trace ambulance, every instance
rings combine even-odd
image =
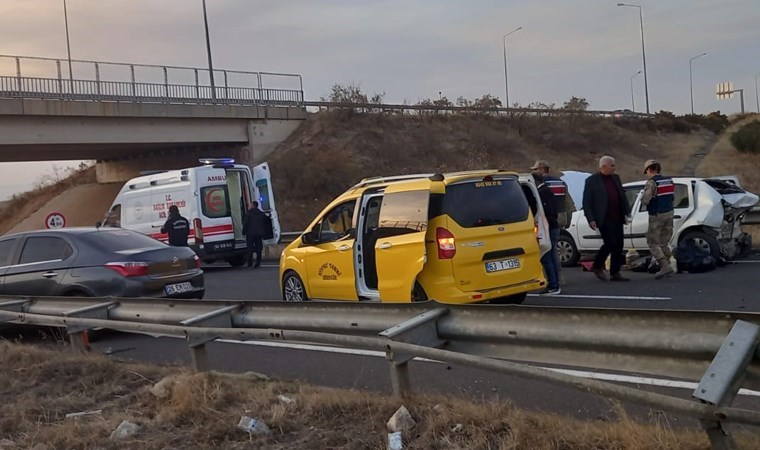
[[[264,163],[251,168],[245,165],[236,164],[233,158],[201,158],[202,166],[178,170],[161,171],[142,175],[127,181],[116,197],[102,224],[104,226],[114,226],[136,231],[167,243],[169,237],[160,231],[167,219],[170,206],[176,205],[181,215],[190,221],[191,227],[188,244],[205,263],[222,260],[234,266],[240,266],[246,263],[246,240],[242,231],[244,218],[253,201],[258,201],[259,207],[271,220],[271,232],[265,235],[264,244],[269,245],[279,243],[280,231],[268,164]]]

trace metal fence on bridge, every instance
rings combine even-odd
[[[76,77],[64,77],[61,68],[65,60],[46,58],[0,55],[0,97],[15,98],[128,102],[196,104],[219,104],[261,106],[303,107],[303,84],[301,75],[266,72],[254,72],[227,70],[215,70],[215,79],[220,80],[212,87],[208,81],[208,69],[188,67],[72,60],[78,69]]]

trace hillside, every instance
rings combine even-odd
[[[706,151],[715,139],[715,134],[702,130],[689,133],[672,133],[653,130],[637,119],[609,119],[579,116],[567,117],[497,117],[482,115],[405,116],[372,114],[355,114],[346,111],[312,114],[305,122],[269,159],[283,230],[302,230],[308,223],[330,200],[363,177],[462,170],[490,167],[526,172],[535,159],[547,159],[556,169],[594,171],[600,156],[610,154],[617,158],[618,169],[624,181],[640,180],[642,163],[649,158],[658,158],[667,172],[679,173],[693,153]]]

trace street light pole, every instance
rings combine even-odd
[[[509,100],[508,79],[507,60],[506,38],[510,35],[522,29],[522,27],[518,27],[503,36],[503,47],[504,63],[505,85],[505,107],[508,108],[510,107]]]
[[[706,52],[699,55],[690,58],[689,63],[689,68],[690,88],[691,110],[691,115],[694,115],[693,89],[692,72],[692,62],[696,59],[707,55],[707,53]]]
[[[69,32],[67,12],[67,7],[66,0],[63,0],[64,14],[65,24],[66,38],[68,58],[68,62],[70,77],[70,81],[72,84],[72,90],[73,88],[73,77],[72,64],[70,46]]]
[[[635,107],[634,92],[633,81],[636,76],[642,73],[641,69],[634,74],[630,77],[630,86],[631,94],[632,108],[632,112],[635,112]]]
[[[211,89],[211,95],[213,100],[216,100],[216,96],[214,78],[210,40],[206,5],[206,1],[202,0],[205,31],[207,51],[209,68],[209,72]]]
[[[640,19],[641,38],[642,50],[643,68],[645,89],[646,109],[647,114],[651,113],[650,112],[649,100],[648,91],[648,80],[646,64],[645,48],[644,39],[643,18],[642,7],[638,5],[628,4],[622,3],[618,3],[617,6],[630,7],[634,7],[639,9]]]

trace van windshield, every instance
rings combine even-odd
[[[507,224],[525,221],[528,217],[529,208],[527,200],[517,179],[512,177],[485,181],[476,181],[456,184],[447,186],[443,201],[442,210],[461,226],[465,228]]]

